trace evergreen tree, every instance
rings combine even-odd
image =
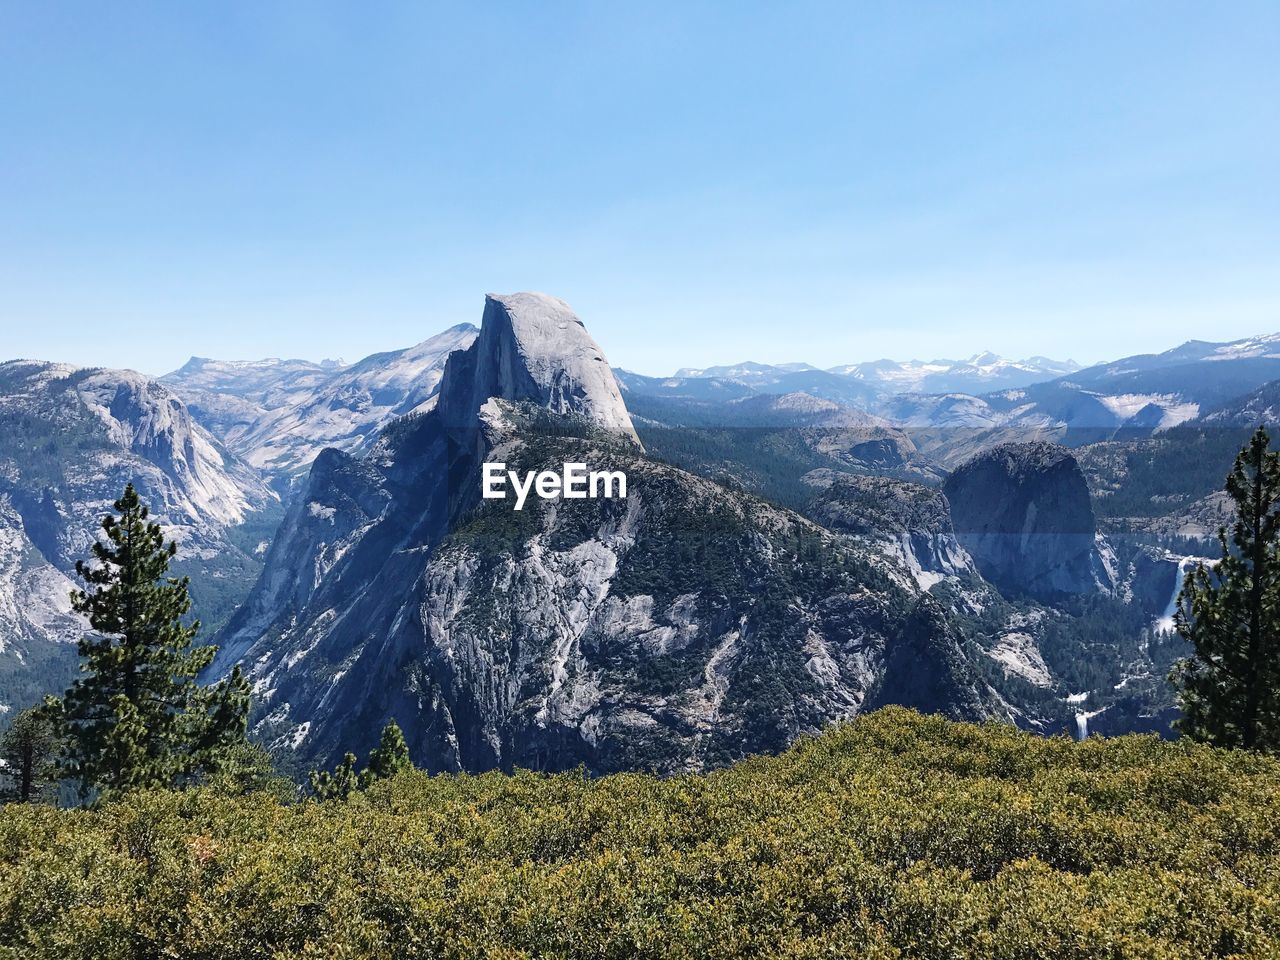
[[[1175,630],[1194,646],[1194,656],[1177,664],[1171,678],[1180,691],[1183,714],[1178,727],[1189,736],[1220,746],[1280,750],[1280,512],[1280,454],[1269,450],[1267,433],[1261,427],[1237,458],[1225,488],[1234,502],[1236,517],[1229,542],[1225,527],[1218,532],[1223,556],[1215,567],[1200,566],[1186,576],[1175,617]]]
[[[179,785],[202,773],[217,773],[231,748],[244,740],[250,689],[238,669],[225,681],[202,689],[196,679],[216,654],[215,646],[191,647],[200,623],[184,626],[181,619],[189,612],[188,580],[166,576],[177,544],[165,543],[159,524],[148,521],[148,510],[130,483],[114,506],[119,516],[109,515],[101,522],[108,541],[93,543],[94,564],[79,562],[76,569],[88,588],[73,592],[73,607],[88,618],[92,631],[79,642],[82,675],[67,692],[62,703],[62,727],[66,741],[62,764],[66,774],[78,780],[84,795],[97,791],[103,797],[136,788]]]
[[[264,792],[272,794],[282,802],[289,802],[297,798],[299,791],[297,783],[277,770],[275,761],[270,752],[259,744],[246,740],[228,749],[219,770],[200,778],[200,784],[220,794],[235,796]]]
[[[378,780],[391,777],[403,771],[413,769],[408,748],[401,730],[395,720],[390,720],[381,733],[379,746],[371,752],[368,765],[363,771],[356,772],[356,755],[348,752],[332,773],[314,770],[310,775],[310,784],[314,796],[319,800],[346,799],[354,792],[365,789]]]
[[[0,802],[28,803],[46,798],[57,778],[56,752],[57,744],[55,724],[50,711],[42,707],[33,707],[19,712],[0,737],[0,760],[3,764],[3,784],[0,788]]]
[[[312,771],[310,775],[310,785],[315,798],[322,800],[337,799],[344,800],[361,787],[361,776],[354,771],[357,759],[354,753],[347,752],[332,774],[325,771]]]
[[[368,767],[362,776],[365,785],[375,780],[389,778],[412,767],[409,751],[401,730],[394,719],[387,723],[382,732],[379,745],[370,755]]]

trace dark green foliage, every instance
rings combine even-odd
[[[56,753],[58,746],[56,724],[50,709],[43,707],[32,707],[18,713],[0,737],[0,802],[28,803],[48,799],[56,783],[57,777]]]
[[[214,658],[215,647],[191,647],[200,624],[182,625],[190,607],[186,580],[166,576],[177,544],[165,544],[159,524],[148,522],[148,511],[130,484],[114,506],[120,517],[108,514],[102,525],[108,541],[93,544],[94,564],[77,563],[77,572],[89,588],[73,593],[73,607],[88,618],[92,631],[79,641],[82,675],[67,692],[59,713],[66,744],[63,760],[64,775],[79,782],[82,794],[108,797],[136,788],[176,785],[202,773],[217,773],[228,751],[244,740],[249,696],[248,684],[237,671],[226,681],[201,689],[196,679]]]
[[[285,802],[297,798],[299,791],[298,785],[279,770],[270,752],[260,745],[246,740],[229,748],[225,753],[217,770],[200,778],[200,784],[222,793],[239,796],[257,792],[268,792]]]
[[[1164,431],[1157,437],[1137,440],[1104,442],[1079,451],[1079,460],[1094,494],[1094,508],[1099,518],[1120,517],[1157,517],[1187,505],[1221,488],[1221,479],[1243,442],[1247,441],[1249,431],[1231,428],[1183,426]]]
[[[76,676],[77,652],[73,644],[48,640],[34,640],[30,642],[6,639],[7,653],[21,650],[22,657],[12,656],[0,657],[0,701],[17,710],[41,703],[45,695],[52,691],[65,690]]]
[[[313,795],[320,800],[344,800],[360,788],[360,775],[356,771],[357,758],[354,753],[347,752],[332,773],[325,771],[313,771],[310,775],[310,785]]]
[[[1139,658],[1143,638],[1150,625],[1149,617],[1139,608],[1107,595],[1096,595],[1069,598],[1060,604],[1060,611],[1068,616],[1047,619],[1043,625],[1039,645],[1047,666],[1072,692],[1108,690],[1122,680],[1125,667]]]
[[[313,795],[320,800],[345,800],[358,790],[365,790],[374,783],[413,769],[408,748],[401,729],[395,721],[391,720],[385,726],[380,737],[379,745],[371,752],[368,765],[364,770],[357,773],[356,769],[357,757],[348,751],[332,773],[324,771],[312,771],[309,778]]]
[[[69,389],[93,371],[80,369],[67,377],[55,379],[42,391],[31,393],[27,382],[31,370],[21,364],[0,371],[0,395],[14,393],[26,396],[29,402],[21,409],[0,410],[0,462],[9,461],[20,465],[24,487],[30,489],[59,488],[65,483],[68,464],[87,463],[94,453],[111,449],[111,444],[103,433],[101,423]]]
[[[1247,447],[1239,453],[1225,488],[1235,504],[1237,517],[1229,542],[1225,528],[1219,534],[1222,556],[1215,568],[1199,567],[1188,573],[1175,615],[1176,630],[1195,648],[1194,656],[1180,663],[1171,676],[1181,695],[1183,715],[1178,727],[1190,736],[1218,745],[1280,751],[1280,512],[1280,454],[1269,450],[1267,432],[1260,427]]]
[[[401,729],[395,721],[391,720],[386,725],[381,733],[379,746],[371,752],[366,773],[370,781],[388,778],[413,768],[409,752]]]
[[[735,489],[745,489],[786,507],[802,511],[815,496],[815,489],[799,479],[809,471],[820,468],[850,470],[847,464],[813,450],[800,429],[767,427],[687,427],[641,426],[638,431],[649,457],[708,477]]]
[[[480,777],[402,773],[340,802],[287,804],[263,794],[233,797],[205,790],[139,793],[94,811],[60,811],[34,806],[0,809],[0,955],[33,960],[348,958],[626,958],[866,957],[926,960],[1265,960],[1280,954],[1280,762],[1270,757],[1139,736],[1083,742],[1030,736],[1003,725],[972,726],[889,707],[797,744],[792,750],[704,776],[486,774]]]

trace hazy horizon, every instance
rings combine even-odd
[[[614,361],[606,344],[601,344],[613,368],[652,377],[673,377],[682,369],[700,369],[737,366],[749,363],[780,367],[797,364],[807,364],[815,369],[828,370],[841,366],[880,361],[909,362],[963,362],[986,353],[992,353],[1007,361],[1025,361],[1039,358],[1060,362],[1073,362],[1085,368],[1140,354],[1158,354],[1186,343],[1187,338],[1173,342],[1161,342],[1131,354],[1116,354],[1083,359],[1079,356],[1055,356],[1033,353],[1019,357],[985,349],[979,344],[962,355],[946,356],[926,352],[909,356],[863,356],[816,363],[803,357],[775,358],[725,356],[705,364],[676,363],[664,369],[640,369]],[[349,356],[311,356],[299,351],[263,356],[248,356],[189,354],[173,366],[162,369],[147,369],[126,365],[117,368],[131,369],[155,379],[176,372],[188,363],[197,359],[246,364],[268,362],[339,363],[348,367],[375,355],[407,349],[459,324],[447,324],[429,332],[421,340],[397,345],[371,345],[371,349]],[[65,363],[83,367],[113,367],[103,363],[78,363],[65,356],[0,355],[0,363],[14,360]],[[1280,330],[1257,330],[1231,340],[1280,335]],[[1230,342],[1214,337],[1193,337],[1189,339],[1211,342]],[[459,321],[479,329],[480,322]]]

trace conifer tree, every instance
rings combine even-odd
[[[1178,727],[1190,737],[1221,746],[1274,751],[1280,749],[1280,512],[1280,455],[1268,449],[1269,437],[1261,427],[1238,457],[1224,487],[1235,505],[1236,517],[1229,541],[1225,527],[1218,532],[1222,555],[1215,567],[1200,566],[1187,574],[1175,614],[1175,630],[1195,647],[1193,656],[1177,664],[1171,678],[1179,689],[1183,714]]]
[[[50,712],[42,707],[32,707],[18,713],[0,737],[0,759],[3,763],[3,781],[0,785],[0,802],[28,803],[44,799],[57,779],[56,755],[57,741],[55,726]]]
[[[378,780],[391,777],[403,771],[413,769],[408,748],[400,728],[394,719],[386,724],[381,734],[379,746],[370,753],[369,762],[365,770],[356,773],[356,755],[348,751],[332,773],[324,771],[312,771],[309,778],[313,795],[319,800],[346,799],[354,792],[365,789]]]
[[[187,578],[177,579],[166,575],[177,544],[165,542],[159,524],[148,521],[148,510],[130,483],[101,525],[108,541],[93,543],[93,563],[77,563],[77,572],[88,588],[72,593],[73,608],[87,617],[92,631],[79,641],[82,675],[63,697],[61,721],[66,743],[62,763],[65,773],[79,781],[82,793],[107,796],[132,789],[179,785],[202,773],[217,773],[229,749],[244,740],[250,689],[238,669],[224,682],[201,688],[196,677],[212,662],[216,647],[192,647],[200,623],[182,624],[190,606]]]
[[[347,752],[332,774],[326,771],[312,771],[310,775],[310,785],[315,798],[322,800],[337,799],[344,800],[361,787],[362,778],[355,770],[357,759],[355,753]]]
[[[387,723],[381,734],[379,746],[371,752],[367,769],[362,776],[366,784],[375,780],[389,778],[403,771],[413,769],[407,745],[400,728],[394,719]]]

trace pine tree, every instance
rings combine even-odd
[[[72,594],[73,608],[87,617],[93,632],[79,640],[82,675],[67,692],[62,703],[62,728],[67,742],[62,762],[65,773],[79,781],[82,793],[107,796],[132,789],[179,785],[202,773],[217,773],[229,749],[244,740],[250,691],[238,668],[224,682],[201,688],[196,679],[214,658],[215,646],[192,647],[200,622],[184,626],[181,619],[189,612],[188,579],[166,576],[177,545],[165,542],[159,524],[148,521],[148,510],[130,483],[113,507],[120,516],[108,515],[101,524],[108,541],[93,543],[94,564],[79,562],[76,570],[88,587]]]
[[[344,800],[361,787],[361,776],[354,771],[357,760],[355,754],[348,752],[332,773],[321,771],[312,771],[310,775],[310,785],[315,798],[322,800],[337,799]]]
[[[57,775],[56,758],[57,740],[55,726],[51,712],[41,706],[20,711],[0,737],[0,759],[3,763],[4,784],[0,788],[0,802],[30,803],[45,798],[56,781]]]
[[[309,778],[313,795],[319,800],[346,799],[358,790],[364,790],[378,780],[391,777],[403,771],[413,769],[408,748],[400,728],[395,721],[391,719],[381,733],[379,746],[370,753],[369,762],[365,770],[356,773],[356,755],[348,751],[332,773],[321,771],[312,771]]]
[[[389,778],[412,767],[409,751],[401,730],[394,719],[386,724],[381,734],[379,746],[371,752],[368,766],[363,775],[366,784],[375,780]]]
[[[1280,512],[1280,454],[1268,450],[1269,438],[1261,427],[1237,458],[1225,485],[1237,511],[1229,542],[1225,527],[1218,532],[1223,556],[1215,567],[1200,566],[1186,576],[1175,617],[1175,630],[1194,646],[1194,656],[1179,663],[1170,677],[1179,689],[1183,715],[1178,728],[1191,737],[1221,746],[1280,751]]]

